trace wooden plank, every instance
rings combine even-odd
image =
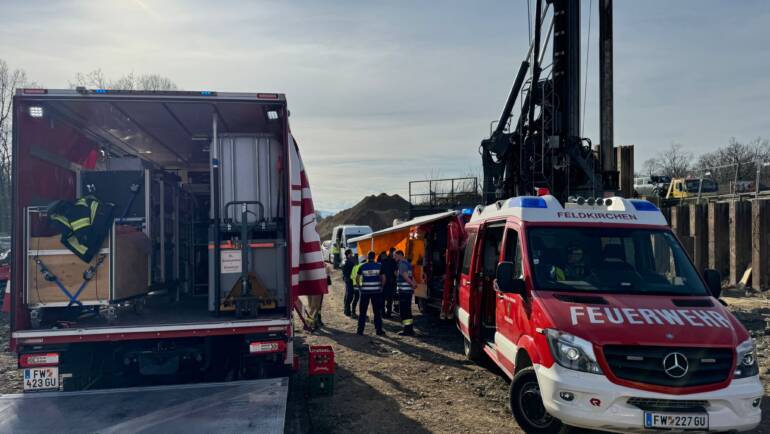
[[[731,201],[729,207],[729,284],[735,286],[751,262],[751,203],[744,201]]]
[[[719,271],[723,277],[728,276],[730,271],[729,262],[729,204],[722,202],[710,202],[708,206],[707,216],[708,220],[708,268]]]
[[[766,200],[752,200],[751,219],[751,244],[752,288],[760,290],[766,290],[770,288],[770,256],[768,255],[770,251],[768,231],[770,228],[770,201]]]
[[[707,211],[706,205],[693,204],[689,206],[689,229],[690,233],[693,238],[693,260],[697,270],[702,271],[707,267],[708,233],[708,227],[706,219]]]

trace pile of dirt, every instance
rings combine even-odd
[[[317,229],[322,241],[330,239],[333,228],[338,225],[348,224],[363,225],[368,225],[375,231],[392,226],[394,219],[407,219],[409,207],[409,202],[398,195],[389,195],[381,192],[381,194],[368,196],[349,209],[346,209],[332,216],[322,219],[318,224]]]

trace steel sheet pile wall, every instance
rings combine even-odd
[[[770,199],[758,198],[747,200],[735,200],[702,204],[681,204],[662,209],[674,232],[681,241],[699,271],[708,268],[715,269],[721,273],[727,286],[734,286],[744,283],[754,289],[763,291],[770,289]]]

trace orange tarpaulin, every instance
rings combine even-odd
[[[422,277],[422,267],[424,252],[424,241],[417,233],[416,228],[412,227],[381,234],[373,233],[370,239],[361,240],[358,244],[358,255],[365,257],[369,251],[373,250],[378,255],[382,252],[388,252],[391,247],[397,250],[402,250],[413,266],[413,274],[415,281],[419,284],[424,283]]]
[[[454,297],[453,284],[459,261],[459,253],[463,246],[465,238],[462,219],[456,211],[448,211],[440,213],[418,217],[391,227],[354,239],[358,241],[358,255],[365,256],[371,249],[377,254],[388,251],[391,247],[403,251],[413,266],[413,276],[418,285],[415,291],[415,296],[419,298],[429,298],[423,267],[426,243],[426,231],[436,230],[444,226],[447,233],[446,262],[441,312],[443,318],[451,318],[454,307]]]
[[[409,229],[406,228],[402,230],[380,234],[374,234],[370,239],[366,239],[359,242],[357,247],[359,256],[363,256],[365,257],[368,252],[373,250],[378,256],[380,252],[386,252],[392,247],[398,250],[403,250],[405,253],[407,249],[407,243],[409,236]]]

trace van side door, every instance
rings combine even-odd
[[[502,364],[511,372],[513,371],[518,341],[523,332],[523,328],[529,323],[522,296],[518,294],[513,294],[496,291],[497,302],[496,315],[497,332],[495,334],[495,342],[498,356]],[[522,247],[519,234],[518,226],[509,224],[506,228],[500,260],[514,263],[514,273],[516,278],[523,278],[523,270]]]
[[[466,228],[468,235],[461,266],[458,288],[457,313],[456,318],[458,326],[463,334],[469,339],[473,339],[475,334],[471,332],[473,322],[470,313],[475,311],[478,300],[478,296],[474,296],[474,268],[478,261],[474,259],[477,242],[478,232],[479,231],[477,227]]]

